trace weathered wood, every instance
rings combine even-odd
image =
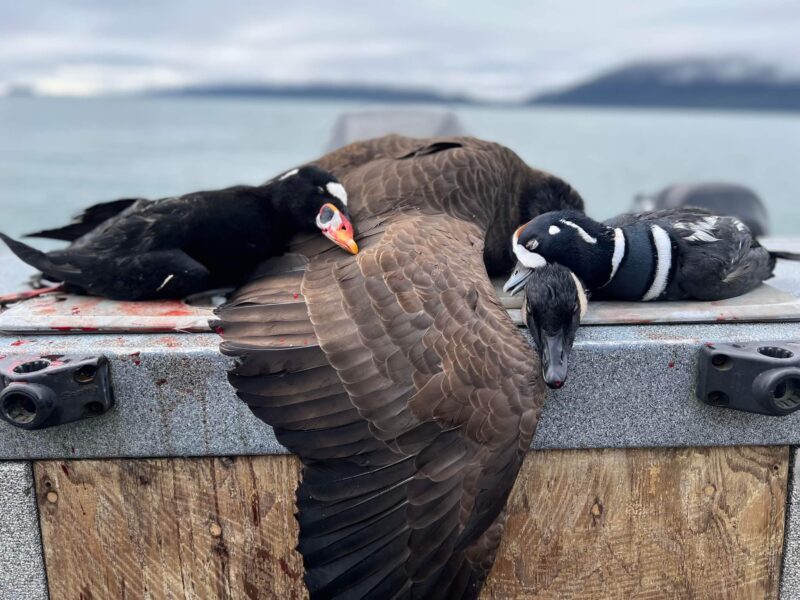
[[[293,456],[258,457],[105,461],[47,461],[34,465],[51,600],[195,599],[236,598],[304,598],[301,557],[294,551],[298,529],[292,516],[299,464]]]
[[[579,599],[619,598],[634,599],[777,599],[782,549],[789,452],[787,447],[729,447],[717,448],[556,451],[529,454],[510,499],[506,535],[497,561],[484,591],[484,598]]]
[[[777,598],[788,468],[788,447],[754,448],[550,451],[529,454],[510,499],[506,536],[496,564],[484,591],[483,598],[587,599],[608,598],[754,598]],[[267,598],[304,598],[301,558],[293,551],[298,530],[292,515],[298,463],[291,457],[269,456],[248,458],[41,462],[35,468],[51,600]]]

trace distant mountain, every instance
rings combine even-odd
[[[256,84],[212,84],[165,90],[151,91],[151,95],[165,96],[269,98],[301,98],[335,100],[356,100],[368,102],[403,103],[433,103],[438,104],[473,103],[467,96],[445,94],[425,89],[364,85],[357,84],[349,85],[320,84],[313,83],[300,85]]]
[[[744,59],[730,59],[718,60],[694,59],[666,62],[633,64],[602,75],[589,81],[561,91],[539,95],[529,100],[529,104],[703,108],[769,110],[800,110],[800,79],[787,77],[772,67]]]

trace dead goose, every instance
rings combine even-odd
[[[343,187],[331,174],[317,167],[307,166],[292,170],[260,186],[240,186],[157,200],[127,199],[91,206],[69,226],[30,235],[72,241],[67,248],[44,253],[0,233],[1,238],[19,258],[38,269],[50,280],[65,282],[67,290],[121,300],[137,300],[161,298],[180,298],[210,288],[237,285],[265,258],[283,253],[290,237],[299,231],[320,231],[333,242],[352,253],[358,252],[347,214],[347,196]]]
[[[500,146],[470,138],[420,140],[391,136],[347,146],[316,161],[319,166],[334,173],[349,191],[351,212],[358,225],[361,251],[356,257],[320,252],[315,239],[296,245],[296,254],[266,263],[260,275],[239,289],[218,313],[223,353],[238,358],[229,380],[254,414],[274,427],[278,440],[303,460],[303,477],[296,495],[306,582],[312,598],[475,598],[493,562],[504,527],[504,506],[534,432],[544,395],[538,362],[496,296],[486,271],[507,272],[512,259],[507,240],[517,225],[545,210],[583,207],[580,197],[564,181],[527,167],[513,152]]]

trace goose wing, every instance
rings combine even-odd
[[[475,597],[492,563],[503,530],[503,508],[536,425],[543,396],[536,358],[497,300],[482,261],[483,234],[476,226],[449,216],[416,213],[361,220],[361,251],[355,258],[327,252],[313,258],[291,256],[274,261],[218,311],[223,352],[238,359],[228,378],[257,416],[274,427],[278,440],[301,458],[305,468],[297,496],[301,551],[311,597]]]

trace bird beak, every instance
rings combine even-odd
[[[334,217],[330,219],[326,225],[319,225],[323,235],[340,247],[351,254],[357,254],[359,250],[358,246],[354,239],[354,229],[350,221],[344,214],[331,204],[326,204],[321,211],[330,208],[334,213]]]
[[[517,262],[516,266],[511,275],[505,283],[503,287],[503,291],[511,295],[515,295],[521,290],[522,290],[527,280],[530,276],[533,270],[527,267],[526,267],[519,262]]]
[[[558,389],[562,387],[566,379],[568,370],[568,357],[564,350],[565,342],[563,333],[558,333],[553,335],[542,332],[541,337],[542,342],[541,344],[540,357],[542,365],[542,371],[545,382],[551,389]]]

